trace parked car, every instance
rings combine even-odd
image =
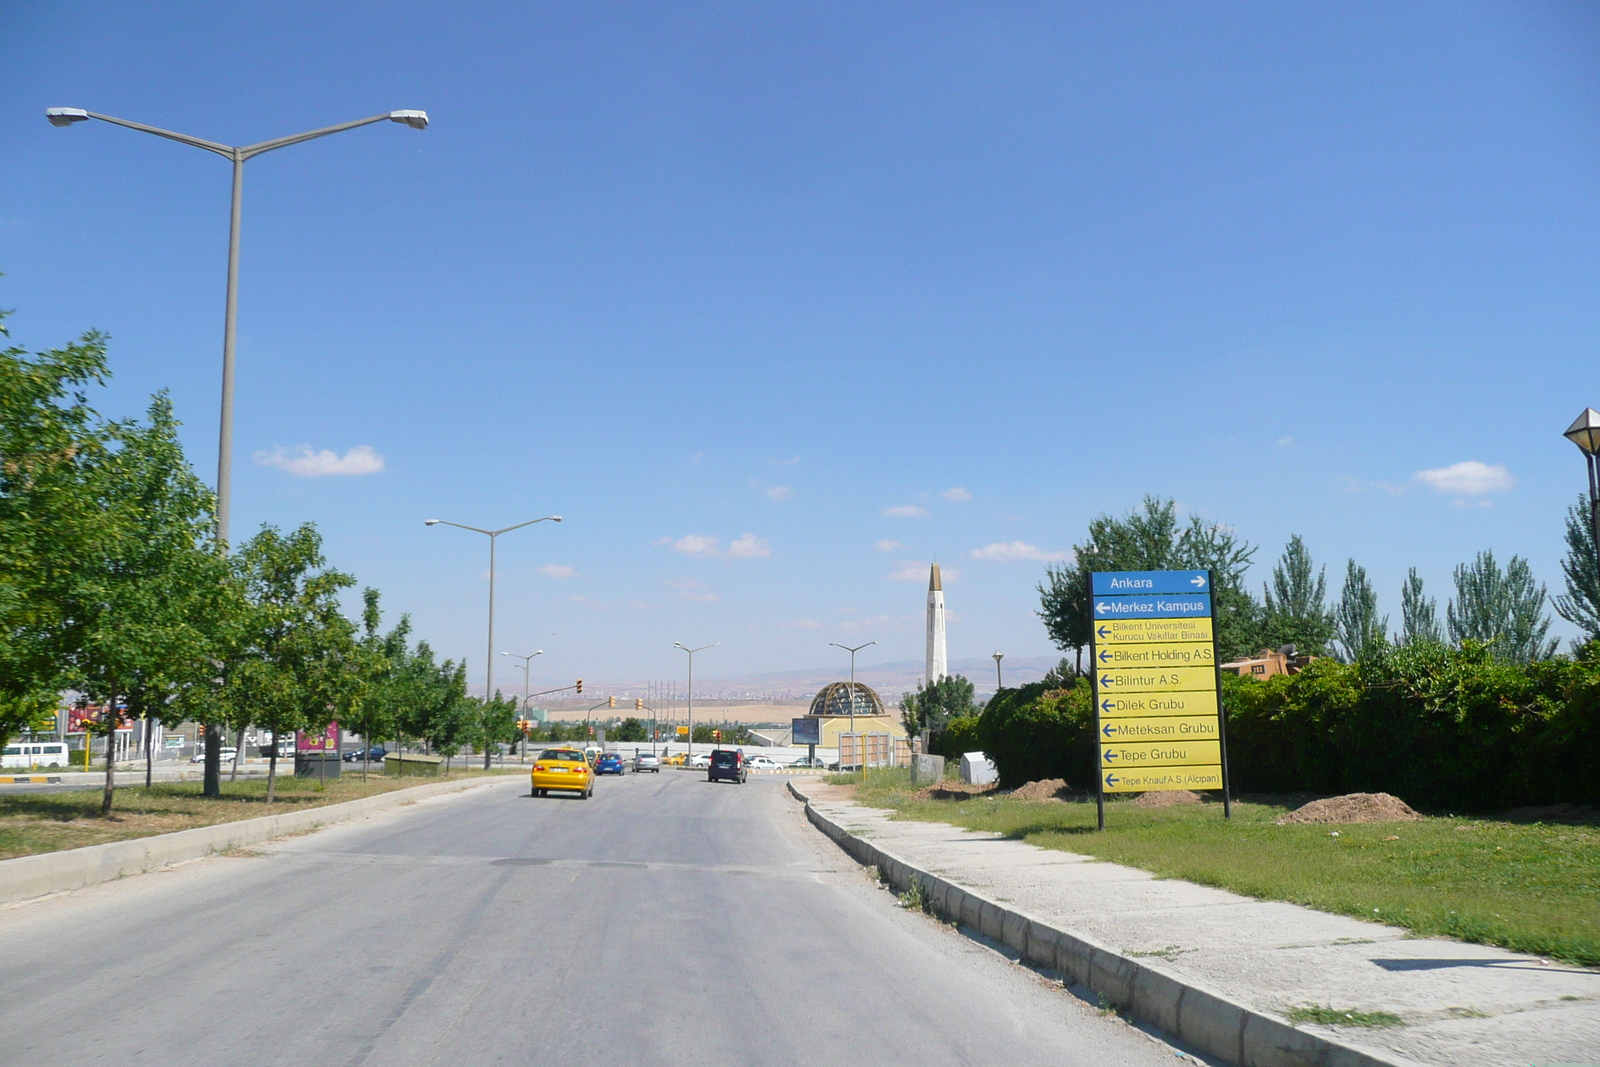
[[[613,752],[606,752],[599,756],[595,765],[595,771],[596,775],[607,774],[615,774],[620,776],[625,773],[625,765],[620,755]]]
[[[815,757],[803,756],[789,763],[789,767],[815,769],[827,769],[827,762],[820,757]]]
[[[342,758],[347,762],[361,762],[365,760],[371,762],[382,762],[387,754],[386,749],[382,744],[368,749],[358,749],[345,752]]]
[[[750,769],[761,770],[775,770],[779,769],[779,765],[776,761],[769,757],[764,755],[756,755],[748,758],[745,762]]]
[[[237,753],[237,749],[233,747],[224,747],[220,753],[220,762],[225,765],[233,762]],[[190,759],[191,764],[199,764],[204,763],[205,757],[204,746]]]
[[[635,756],[634,763],[635,773],[649,771],[659,774],[661,767],[661,760],[655,753],[640,753]]]
[[[747,770],[743,754],[739,750],[719,749],[711,752],[708,767],[708,782],[715,782],[721,780],[733,781],[738,784],[744,784],[747,780]]]
[[[686,759],[685,754],[681,753],[667,755],[662,760],[663,764],[677,767],[685,765]]]
[[[711,760],[707,754],[696,754],[689,759],[687,764],[690,768],[699,769],[705,769],[710,766]]]
[[[588,799],[593,793],[595,774],[583,751],[571,748],[551,748],[541,753],[530,772],[532,796],[546,796],[552,790],[578,792],[583,799]]]

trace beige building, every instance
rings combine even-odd
[[[853,695],[850,682],[833,682],[821,689],[812,702],[807,717],[819,719],[820,729],[819,747],[833,749],[839,748],[839,735],[852,731],[859,734],[887,734],[902,739],[906,736],[898,713],[886,710],[879,695],[864,683],[855,682]]]

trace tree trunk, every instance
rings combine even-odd
[[[114,772],[115,738],[117,720],[115,694],[114,690],[109,697],[105,717],[107,745],[104,788],[101,812],[102,817],[110,815],[113,805],[115,786]],[[87,729],[85,735],[87,744],[89,735]]]
[[[152,785],[153,779],[153,734],[152,723],[148,712],[144,715],[145,727],[146,771],[146,788],[148,793]]]
[[[220,728],[215,724],[207,724],[204,730],[204,743],[205,747],[203,796],[213,798],[220,797],[220,755],[221,745]]]
[[[266,805],[273,804],[275,797],[275,783],[278,737],[282,735],[278,731],[274,731],[274,740],[272,753],[269,759],[269,770],[266,797]]]

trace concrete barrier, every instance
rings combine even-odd
[[[519,774],[467,782],[439,782],[400,789],[352,801],[117,842],[0,860],[0,905],[16,903],[59,892],[65,892],[309,830],[445,793],[491,784],[525,783]]]
[[[954,920],[1014,949],[1023,958],[1061,973],[1068,981],[1091,990],[1110,1004],[1204,1052],[1241,1067],[1419,1067],[1410,1061],[1382,1057],[1297,1028],[1285,1021],[1233,1002],[1219,993],[1175,977],[1078,934],[1055,927],[910,864],[849,831],[818,811],[793,781],[786,784],[790,793],[804,804],[808,820],[861,864],[875,866],[888,884],[906,891],[915,882],[937,915]]]

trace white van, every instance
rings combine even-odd
[[[70,763],[67,744],[59,742],[19,742],[6,745],[0,755],[0,768],[66,767]]]

